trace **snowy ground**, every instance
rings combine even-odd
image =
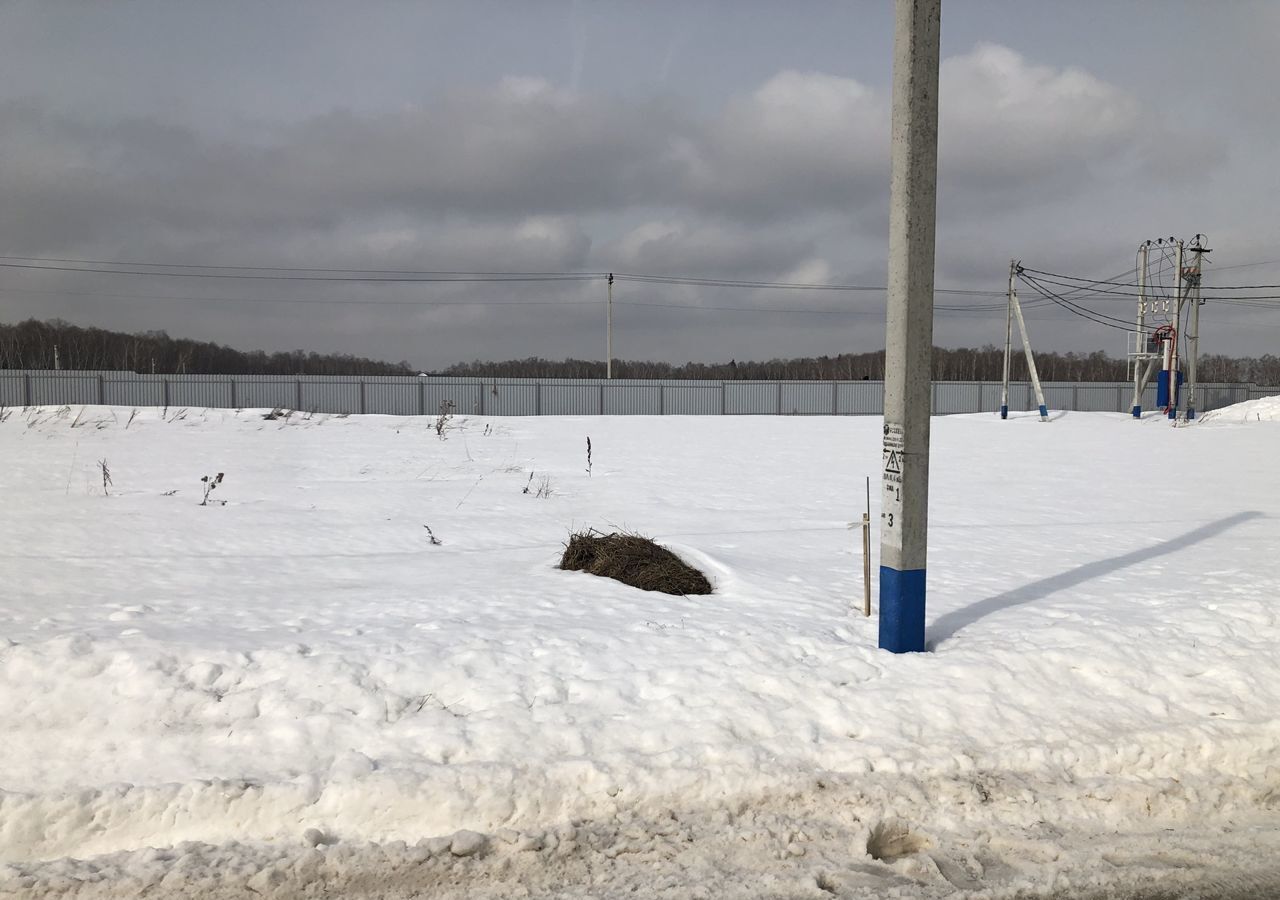
[[[707,897],[1180,896],[1251,894],[1280,882],[1280,466],[1280,427],[1260,408],[1212,413],[1191,428],[1109,414],[1060,414],[1052,423],[981,415],[935,419],[931,494],[929,654],[894,656],[876,650],[876,620],[861,617],[859,519],[866,476],[881,458],[879,418],[455,418],[440,439],[430,418],[292,416],[267,422],[260,411],[49,409],[0,411],[0,895],[157,896],[424,896]],[[553,567],[571,528],[631,528],[654,536],[705,570],[717,588],[711,597],[669,598]],[[204,508],[200,477],[226,473]],[[113,479],[104,497],[100,459]]]

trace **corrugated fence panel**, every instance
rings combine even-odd
[[[295,383],[294,390],[298,396],[290,405],[303,410],[313,410],[317,412],[337,414],[355,414],[371,411],[362,407],[362,392],[367,392],[369,388],[368,384],[334,381],[316,382],[304,380]]]
[[[978,412],[982,410],[982,402],[981,385],[977,383],[957,382],[934,382],[932,387],[934,415],[957,414]]]
[[[723,386],[724,390],[724,413],[734,415],[770,415],[779,413],[781,406],[781,384],[774,382],[725,382]]]
[[[610,415],[662,415],[665,407],[664,386],[652,384],[629,384],[625,382],[617,382],[608,386],[604,395],[605,399],[604,413]]]
[[[539,406],[538,385],[530,383],[506,384],[499,383],[487,385],[483,400],[483,412],[488,415],[509,415],[514,416],[537,415]]]
[[[861,381],[839,383],[837,387],[837,414],[842,415],[881,415],[883,411],[884,388],[882,382]]]
[[[238,408],[239,404],[235,387],[228,377],[219,381],[211,380],[171,380],[169,387],[169,403],[170,407],[205,408]]]
[[[1074,409],[1074,400],[1073,385],[1057,383],[1047,383],[1042,385],[1046,405],[1049,410],[1069,410]]]
[[[725,395],[722,383],[709,383],[701,386],[687,385],[671,386],[664,388],[664,413],[668,415],[719,415],[724,411]]]
[[[997,410],[999,409],[1003,386],[989,383],[983,383],[981,387],[982,410]]]
[[[25,385],[25,375],[18,373],[5,372],[0,374],[0,406],[26,406]]]
[[[255,378],[251,380],[236,380],[237,408],[261,408],[265,409],[282,408],[297,409],[297,396],[296,381],[262,380]]]
[[[365,412],[371,414],[400,415],[418,415],[427,413],[422,385],[417,382],[384,382],[372,381],[365,384]]]
[[[197,408],[293,408],[331,413],[438,414],[442,401],[451,401],[457,414],[520,415],[716,415],[722,413],[744,415],[879,415],[883,408],[883,382],[798,382],[563,379],[461,379],[403,377],[146,375],[128,372],[8,371],[0,372],[0,405],[76,405],[163,406]],[[1128,382],[1084,383],[1043,383],[1048,408],[1128,412],[1133,395]],[[935,382],[930,389],[935,414],[994,412],[999,408],[1001,384],[993,382]],[[1280,395],[1280,387],[1211,383],[1198,386],[1197,409],[1205,412],[1255,397]],[[1010,409],[1029,412],[1037,407],[1032,387],[1027,381],[1010,384]],[[1145,411],[1155,409],[1155,385],[1150,385],[1141,400]]]
[[[525,414],[557,415],[600,415],[605,396],[613,389],[613,385],[567,384],[553,382],[541,386],[541,397],[537,399],[536,408],[528,410]],[[540,389],[534,385],[535,393]]]
[[[498,397],[490,394],[490,386],[476,382],[447,383],[427,381],[423,383],[422,388],[425,408],[429,416],[438,415],[444,403],[452,403],[454,411],[461,414],[482,414],[499,415],[504,413],[494,411],[493,404],[501,395],[503,388],[497,385],[493,385],[493,390],[498,392]]]
[[[99,403],[99,378],[95,375],[41,375],[31,375],[30,380],[32,405],[87,405]]]
[[[790,415],[833,415],[835,402],[835,382],[786,382],[781,385],[782,413]]]
[[[102,386],[103,402],[107,405],[140,407],[144,406],[165,407],[165,381],[161,378],[141,380],[103,380]]]
[[[1141,404],[1144,411],[1156,410],[1157,386],[1153,384],[1144,389],[1141,399]],[[1122,395],[1122,401],[1120,405],[1120,412],[1131,412],[1133,399],[1133,389],[1131,385],[1125,385]]]
[[[1250,388],[1244,385],[1210,384],[1198,386],[1197,410],[1211,410],[1227,406],[1250,399]]]
[[[1009,409],[1018,408],[1021,410],[1033,410],[1038,406],[1036,402],[1036,390],[1028,383],[1019,384],[1020,390],[1015,390],[1012,384],[1009,385]],[[1014,404],[1014,394],[1021,394],[1021,402],[1015,408]]]
[[[1062,408],[1073,408],[1081,411],[1112,412],[1121,411],[1117,405],[1118,395],[1115,387],[1107,385],[1082,384],[1075,386],[1074,393],[1076,403],[1075,407],[1058,407]],[[1132,400],[1132,387],[1130,385],[1127,402]]]

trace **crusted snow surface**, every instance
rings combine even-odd
[[[1083,896],[1221,886],[1218,896],[1273,883],[1280,850],[1279,480],[1271,428],[1170,428],[1159,416],[951,417],[935,419],[931,485],[929,654],[896,656],[876,650],[876,620],[859,615],[862,483],[879,461],[879,418],[452,418],[437,436],[435,418],[288,416],[268,420],[258,411],[70,407],[0,412],[0,722],[0,892],[21,896],[494,896]],[[564,539],[574,527],[631,528],[655,537],[709,574],[715,594],[672,598],[554,567]],[[203,507],[201,476],[225,475]]]

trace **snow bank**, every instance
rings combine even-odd
[[[0,889],[110,891],[157,882],[178,893],[224,882],[299,890],[303,870],[342,880],[373,866],[403,872],[408,897],[428,860],[440,881],[474,869],[495,885],[545,885],[624,854],[669,867],[673,885],[696,885],[698,867],[728,860],[783,893],[831,884],[1041,887],[1092,873],[1112,845],[1097,836],[1186,830],[1184,863],[1272,852],[1280,784],[1276,524],[1280,487],[1266,433],[1138,427],[1124,416],[1073,414],[1051,423],[973,416],[936,419],[931,489],[930,654],[900,657],[876,651],[875,622],[855,613],[861,568],[856,533],[867,463],[879,459],[879,419],[697,418],[455,419],[441,440],[428,419],[306,417],[267,421],[255,412],[81,409],[14,412],[0,426],[0,553],[7,581],[0,607],[0,860]],[[581,526],[633,528],[657,538],[710,575],[716,593],[694,599],[651,594],[553,566],[570,531]],[[215,505],[200,506],[200,476],[225,472]],[[1151,459],[1190,490],[1151,490]],[[875,833],[900,828],[913,837],[876,851]],[[451,849],[460,829],[479,834],[472,854]],[[532,474],[551,494],[522,493]],[[104,497],[100,459],[113,476]]]
[[[1266,421],[1267,422],[1280,421],[1280,395],[1250,400],[1207,412],[1200,416],[1201,423],[1233,424],[1241,424]]]

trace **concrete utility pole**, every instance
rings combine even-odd
[[[1015,288],[1010,293],[1009,298],[1018,327],[1024,350],[1029,375],[1033,388],[1041,421],[1048,421],[1048,412],[1032,349],[1030,345],[1028,332]],[[1016,274],[1019,270],[1017,261],[1011,261],[1011,269]]]
[[[1168,382],[1169,399],[1168,418],[1176,422],[1180,397],[1178,378],[1180,365],[1178,343],[1182,338],[1182,311],[1186,293],[1183,284],[1183,276],[1184,243],[1180,240],[1176,242],[1175,269],[1175,307],[1173,321],[1175,330],[1172,342],[1169,365]]]
[[[1140,245],[1138,257],[1138,309],[1136,323],[1135,345],[1130,351],[1134,358],[1133,372],[1134,386],[1134,396],[1131,406],[1132,417],[1141,419],[1142,409],[1142,395],[1146,382],[1150,376],[1150,368],[1148,364],[1148,373],[1144,378],[1143,371],[1145,359],[1143,355],[1147,350],[1146,323],[1146,278],[1148,266],[1148,248],[1151,242],[1149,240]]]
[[[1029,375],[1033,388],[1041,421],[1048,421],[1047,408],[1033,353],[1029,341],[1029,337],[1016,289],[1016,276],[1022,271],[1017,260],[1011,260],[1007,297],[1006,341],[1001,408],[1001,419],[1007,419],[1010,377],[1011,327],[1012,320],[1016,318],[1023,347]]]
[[[1198,384],[1197,380],[1200,308],[1202,304],[1201,293],[1203,270],[1203,254],[1211,251],[1203,246],[1205,235],[1196,234],[1190,249],[1194,255],[1193,271],[1190,275],[1191,298],[1190,325],[1188,332],[1188,382],[1186,416],[1188,421],[1195,420],[1196,414]]]
[[[925,650],[925,607],[933,299],[935,255],[939,45],[941,0],[895,0],[896,17],[893,67],[890,219],[883,443],[879,647],[896,653]]]
[[[1011,371],[1011,344],[1013,309],[1013,300],[1015,289],[1014,281],[1016,272],[1015,262],[1011,261],[1008,283],[1007,294],[1006,336],[1004,355],[1002,387],[1000,414],[1002,419],[1008,419],[1009,388]]]
[[[614,275],[609,273],[607,279],[607,340],[606,363],[606,379],[612,379],[612,361],[613,357],[612,344],[612,289],[614,281]]]

